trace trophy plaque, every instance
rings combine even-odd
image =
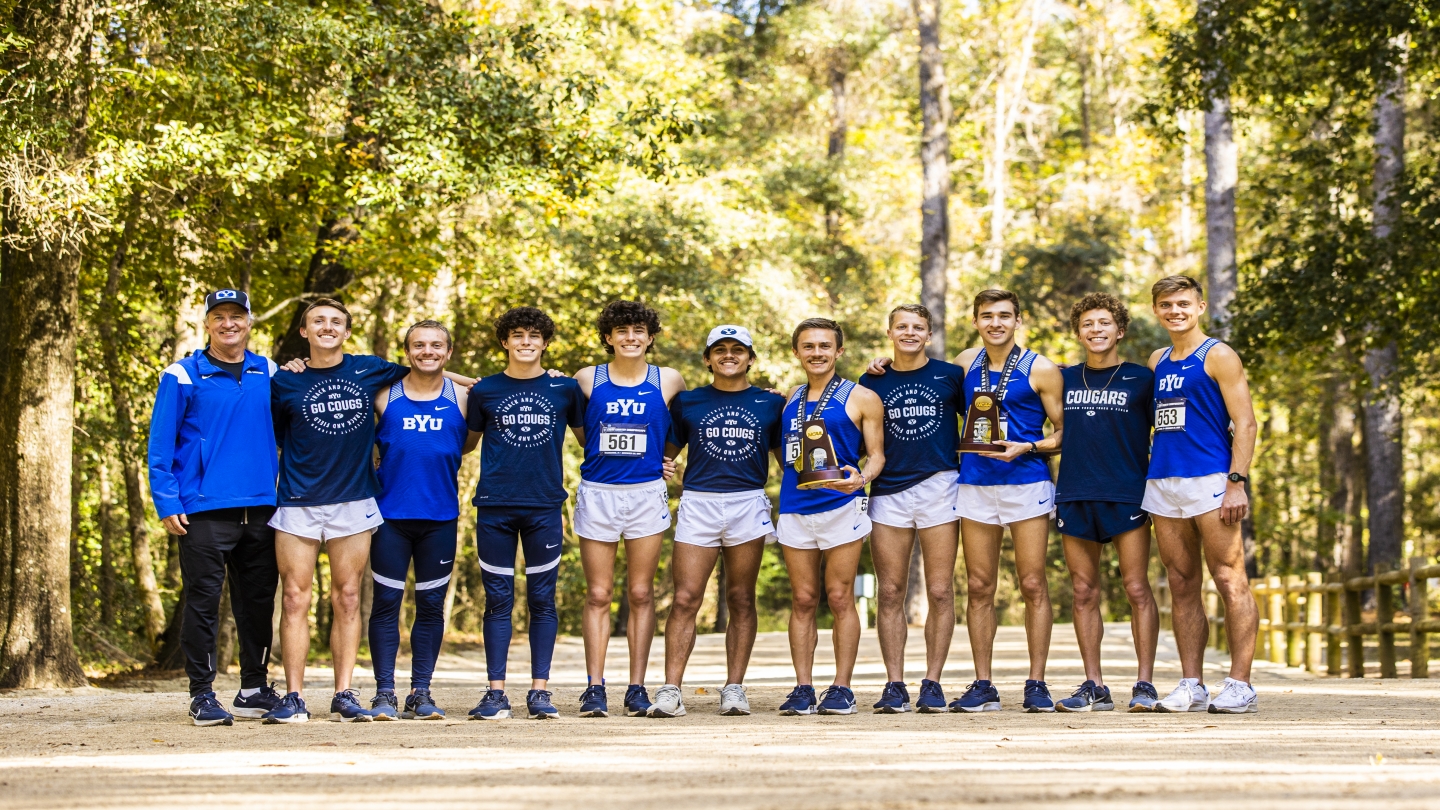
[[[847,474],[838,462],[831,438],[826,429],[824,420],[819,418],[803,421],[800,437],[800,455],[795,461],[797,473],[797,488],[803,490],[818,488],[831,481],[846,479]]]
[[[963,453],[1003,453],[1007,448],[995,442],[1006,438],[1002,435],[1000,411],[997,399],[992,392],[977,392],[967,410],[959,450]]]

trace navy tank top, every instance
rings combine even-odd
[[[1003,440],[1019,442],[1037,442],[1044,438],[1043,427],[1047,417],[1040,397],[1030,385],[1029,375],[1039,355],[1032,351],[1024,349],[999,403],[1001,419],[1005,432]],[[1050,480],[1049,468],[1043,459],[1033,454],[1023,455],[1011,462],[987,458],[971,453],[963,453],[959,480],[961,484],[985,486],[1026,484]],[[982,349],[968,368],[964,379],[968,402],[981,388],[981,364],[988,362],[988,353]],[[998,385],[1000,373],[991,369],[991,386]]]
[[[822,411],[817,414],[814,409],[817,402],[800,402],[801,392],[807,389],[797,389],[786,404],[782,417],[786,443],[797,442],[803,420],[823,417],[836,453],[838,466],[850,465],[858,469],[863,439],[861,431],[846,412],[846,404],[856,384],[848,380],[842,380]],[[829,511],[845,506],[864,494],[864,488],[848,494],[826,488],[798,490],[798,475],[792,463],[784,463],[780,494],[780,513],[785,514],[811,515]]]
[[[1165,349],[1154,370],[1154,436],[1148,472],[1148,479],[1201,477],[1218,473],[1229,473],[1231,461],[1231,420],[1218,383],[1205,370],[1205,360],[1210,350],[1221,342],[1215,338],[1209,338],[1189,356],[1179,361],[1172,358],[1170,348]]]
[[[406,395],[402,380],[389,387],[386,406],[378,425],[376,439],[381,459],[377,472],[381,493],[377,500],[382,516],[387,519],[421,519],[443,521],[457,519],[459,514],[457,476],[468,431],[452,382],[445,378],[440,396],[434,400],[414,401]]]
[[[648,364],[645,381],[636,386],[623,386],[611,381],[608,364],[597,366],[585,415],[585,458],[581,467],[582,480],[594,483],[617,485],[649,483],[662,478],[664,444],[670,430],[671,418],[663,395],[659,367]]]

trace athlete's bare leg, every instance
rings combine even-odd
[[[938,681],[947,657],[955,626],[954,591],[954,571],[958,548],[958,522],[951,522],[919,530],[873,524],[871,549],[877,575],[877,631],[889,681],[902,681],[904,652],[908,631],[904,613],[904,602],[908,589],[909,563],[915,535],[919,538],[924,569],[929,607],[925,624],[926,660],[926,678]]]
[[[605,660],[612,628],[611,605],[613,595],[614,567],[619,543],[596,541],[581,537],[580,541],[581,561],[587,585],[586,601],[582,613],[582,633],[585,651],[587,673],[591,684],[598,685],[603,683]]]
[[[1138,662],[1137,681],[1153,682],[1154,663],[1158,641],[1159,624],[1158,607],[1155,601],[1149,578],[1149,569],[1151,554],[1151,527],[1147,525],[1119,535],[1112,541],[1118,554],[1122,580],[1131,609],[1131,626]]]
[[[1248,683],[1258,627],[1258,614],[1246,575],[1239,522],[1229,525],[1223,524],[1218,508],[1192,519],[1154,517],[1159,551],[1167,570],[1172,599],[1172,619],[1177,648],[1181,659],[1183,677],[1203,680],[1203,656],[1208,634],[1208,622],[1203,605],[1202,582],[1202,551],[1226,611],[1226,630],[1232,656],[1230,677]]]
[[[288,692],[303,694],[305,673],[310,645],[309,612],[320,541],[277,530],[275,547],[277,563],[282,583],[282,617],[280,625],[281,651]]]
[[[693,650],[696,633],[696,617],[704,599],[705,591],[721,549],[676,542],[673,546],[671,568],[675,590],[674,598],[665,628],[665,683],[680,686],[686,665]]]
[[[832,632],[836,669],[835,684],[849,687],[858,650],[859,620],[854,604],[853,588],[861,554],[862,541],[858,540],[824,551],[784,547],[783,551],[792,586],[792,613],[789,625],[789,641],[798,684],[813,684],[813,665],[818,636],[816,628],[816,614],[821,594],[825,594],[835,619]],[[825,561],[823,582],[821,574],[821,560]]]
[[[1100,606],[1099,565],[1104,546],[1100,543],[1063,535],[1065,556],[1074,594],[1074,624],[1087,679],[1103,686],[1101,652],[1104,627]],[[1118,535],[1112,542],[1119,557],[1121,573],[1131,608],[1131,627],[1139,665],[1138,680],[1151,682],[1158,635],[1158,613],[1148,579],[1148,567],[1150,556],[1150,531],[1147,525]]]
[[[994,600],[997,583],[1000,548],[1004,527],[961,518],[961,539],[967,570],[967,632],[971,646],[976,680],[991,680],[992,672],[993,646],[997,623]]]
[[[661,546],[661,534],[624,540],[627,559],[627,591],[630,613],[627,625],[627,639],[630,655],[630,683],[643,684],[656,625],[653,591]],[[595,685],[603,682],[605,660],[611,628],[610,608],[614,583],[614,566],[619,544],[601,542],[581,537],[581,560],[587,583],[587,598],[582,617],[582,629],[586,651],[587,674]]]
[[[729,617],[726,633],[727,665],[727,683],[742,684],[755,642],[758,625],[758,618],[755,606],[756,584],[765,549],[764,537],[753,541],[725,548],[723,553],[726,576],[726,598]]]
[[[1025,621],[1031,680],[1044,680],[1054,618],[1049,594],[1046,565],[1050,517],[1043,515],[1009,524],[1014,548],[1017,578],[1026,607]]]
[[[648,665],[648,660],[656,629],[657,622],[654,601],[654,586],[662,545],[662,534],[657,534],[639,538],[624,540],[627,560],[627,593],[629,608],[629,618],[627,624],[627,641],[630,657],[630,684],[644,684]]]
[[[350,688],[361,635],[360,593],[371,544],[371,532],[365,532],[328,540],[326,546],[331,578],[332,621],[330,643],[334,668],[335,692],[341,692]]]

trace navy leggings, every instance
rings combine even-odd
[[[558,627],[555,593],[563,539],[560,507],[482,507],[477,509],[476,540],[486,598],[483,632],[489,680],[505,680],[508,655],[513,630],[514,583],[517,543],[524,548],[532,679],[548,679]]]
[[[368,629],[377,690],[394,691],[395,662],[399,646],[399,618],[409,564],[414,561],[416,612],[411,631],[412,662],[411,688],[429,689],[443,639],[444,627],[444,602],[451,577],[457,544],[457,520],[440,521],[417,519],[386,520],[376,531],[371,549],[371,564],[375,585],[372,611]]]

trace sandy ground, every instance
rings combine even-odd
[[[1000,628],[996,672],[1006,710],[986,715],[873,715],[785,718],[773,714],[793,680],[783,634],[762,635],[749,680],[754,716],[725,719],[714,714],[723,677],[723,638],[702,636],[684,686],[689,716],[672,720],[575,718],[584,667],[579,639],[563,639],[554,662],[558,722],[464,720],[484,684],[483,658],[477,650],[445,654],[434,694],[453,717],[446,721],[272,726],[241,720],[232,729],[189,726],[181,681],[136,683],[124,689],[0,694],[0,808],[181,807],[384,807],[729,808],[858,808],[968,805],[1098,807],[1373,807],[1440,807],[1440,681],[1325,679],[1263,663],[1254,675],[1263,706],[1259,715],[1025,714],[1019,710],[1025,663],[1023,629]],[[1049,677],[1057,698],[1082,678],[1070,626],[1056,626]],[[1105,653],[1116,698],[1128,698],[1134,663],[1126,626],[1108,632]],[[884,677],[873,633],[865,633],[855,686],[863,709],[876,699]],[[943,683],[953,698],[970,679],[968,645],[960,628]],[[1156,678],[1163,695],[1179,676],[1172,643],[1163,637]],[[314,669],[310,682],[312,709],[324,709],[330,672]],[[626,680],[624,638],[611,646],[612,685]],[[919,681],[921,640],[912,630],[908,678]],[[526,672],[526,651],[521,638],[515,646],[511,672]],[[1219,685],[1224,663],[1212,650],[1207,682]],[[650,681],[657,685],[662,640],[657,640]],[[368,699],[374,683],[362,677],[357,681]],[[821,635],[821,660],[829,659],[828,636]],[[612,707],[618,707],[621,687],[611,690]],[[234,677],[220,691],[233,696]]]

